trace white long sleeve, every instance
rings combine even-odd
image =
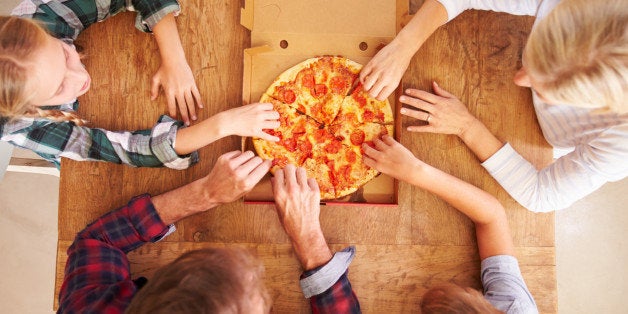
[[[537,11],[542,0],[437,0],[444,6],[448,14],[448,21],[450,21],[467,9],[488,10],[492,11],[509,13],[515,15],[528,15],[533,16],[537,15]]]

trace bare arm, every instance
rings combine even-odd
[[[360,74],[360,80],[363,84],[365,89],[371,96],[381,100],[386,99],[397,87],[413,56],[432,33],[439,27],[447,22],[448,15],[445,7],[435,0],[426,0],[411,20],[399,33],[394,40],[376,54],[363,69]]]
[[[206,176],[191,183],[171,191],[152,197],[153,205],[165,225],[171,224],[191,215],[208,210],[221,204],[232,202],[253,188],[269,170],[271,162],[262,160],[251,152],[232,151],[219,157],[211,172]]]
[[[167,15],[154,26],[153,30],[159,49],[161,60],[161,66],[153,78],[151,86],[151,99],[156,99],[160,85],[163,89],[167,99],[169,115],[175,119],[178,107],[182,118],[186,125],[190,125],[190,119],[196,120],[195,103],[200,108],[204,107],[192,72],[187,62],[178,32],[174,15],[171,13]]]
[[[514,248],[505,212],[499,201],[486,192],[470,184],[437,169],[419,160],[406,148],[389,136],[385,135],[381,140],[375,139],[375,149],[367,145],[362,145],[365,152],[365,164],[391,176],[417,186],[438,196],[467,216],[474,222],[480,255],[481,259],[496,255],[514,255]]]

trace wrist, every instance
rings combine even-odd
[[[321,231],[319,231],[295,238],[290,237],[296,254],[301,264],[304,271],[311,270],[326,264],[333,256],[333,255]]]

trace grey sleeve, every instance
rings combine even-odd
[[[303,293],[306,298],[323,293],[336,283],[341,276],[345,273],[355,254],[355,246],[350,246],[338,252],[336,252],[330,261],[310,275],[300,280],[300,285]]]
[[[521,274],[517,259],[513,256],[505,255],[497,255],[482,260],[481,265],[481,278],[483,286],[485,298],[494,306],[498,309],[507,313],[539,313],[536,304],[525,283]]]

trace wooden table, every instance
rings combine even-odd
[[[321,213],[321,223],[328,241],[334,250],[352,244],[357,246],[357,255],[351,266],[350,278],[365,313],[404,313],[417,310],[421,296],[433,284],[448,281],[480,288],[478,255],[472,223],[437,197],[401,182],[398,207],[353,206],[324,206]],[[432,79],[459,97],[500,138],[509,142],[536,166],[541,167],[551,161],[551,150],[543,138],[535,118],[529,90],[515,86],[511,79],[520,65],[520,55],[533,18],[470,10],[434,34],[414,58],[404,79],[404,85],[427,89]],[[300,268],[272,205],[250,205],[237,201],[178,222],[178,231],[160,243],[147,245],[129,255],[134,275],[149,276],[159,267],[169,262],[187,250],[212,246],[241,246],[251,248],[265,264],[267,285],[274,301],[273,311],[279,313],[309,312],[308,304],[301,294],[298,284]],[[80,114],[92,122],[93,126],[116,130],[132,130],[151,127],[159,115],[166,112],[164,97],[153,103],[149,99],[150,79],[159,66],[157,46],[150,36],[133,29],[134,13],[123,13],[106,22],[94,25],[80,36],[77,43],[86,49],[85,63],[93,78],[92,90],[81,99]],[[200,150],[200,163],[184,171],[164,169],[140,169],[106,163],[63,161],[61,170],[56,295],[62,282],[67,250],[77,232],[99,216],[126,203],[132,196],[143,193],[158,194],[190,182],[207,174],[218,156],[227,151],[240,149],[240,138],[232,137],[223,139]],[[532,214],[519,205],[491,178],[461,141],[453,136],[402,132],[399,139],[421,159],[486,190],[497,197],[506,207],[523,275],[542,313],[557,312],[553,214]],[[240,1],[208,1],[194,0],[184,2],[178,25],[187,56],[206,104],[199,114],[200,120],[241,104],[242,50],[250,45],[249,32],[239,24]]]

